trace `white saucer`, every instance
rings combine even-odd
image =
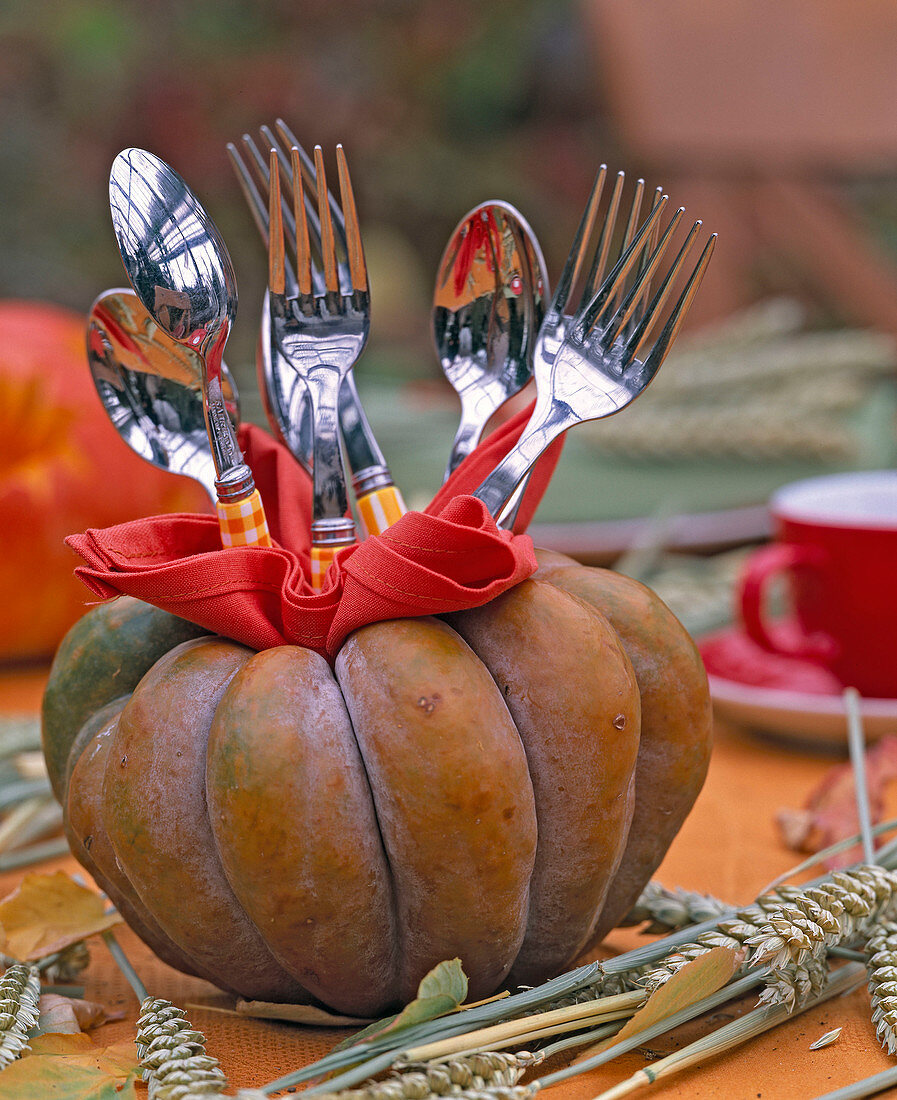
[[[831,674],[808,663],[767,653],[755,645],[735,626],[697,640],[708,674],[715,715],[721,721],[788,739],[834,746],[847,746],[846,718],[841,694],[843,687]],[[861,705],[865,736],[869,742],[887,734],[897,735],[897,699],[863,699]]]

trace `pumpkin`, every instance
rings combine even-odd
[[[658,864],[701,788],[710,750],[710,706],[704,670],[689,635],[655,595],[635,581],[544,553],[537,574],[483,606],[436,618],[392,620],[364,627],[347,638],[332,667],[313,651],[287,645],[257,653],[229,639],[197,635],[197,628],[125,597],[90,610],[56,654],[44,703],[44,747],[74,853],[145,941],[167,962],[247,998],[317,1003],[355,1015],[378,1015],[412,997],[423,974],[444,958],[461,958],[474,1000],[507,985],[537,983],[566,968],[623,917]]]
[[[0,557],[0,589],[3,593],[3,612],[0,629],[0,660],[46,657],[53,653],[66,631],[84,611],[84,589],[72,575],[75,558],[62,541],[69,533],[91,526],[107,526],[161,512],[210,510],[206,494],[195,482],[156,469],[131,452],[110,423],[91,381],[85,350],[85,316],[44,302],[0,301],[0,512],[4,517],[3,553]]]

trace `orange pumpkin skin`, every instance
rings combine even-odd
[[[400,946],[399,996],[410,1000],[423,974],[444,959],[459,955],[469,976],[471,998],[486,996],[500,986],[519,951],[524,936],[537,835],[533,791],[521,742],[496,684],[473,650],[445,622],[424,618],[385,622],[360,629],[346,641],[336,661],[336,676],[345,697],[367,771],[384,846],[394,882],[397,938]]]
[[[0,513],[4,518],[3,552],[0,556],[0,590],[5,594],[0,637],[0,661],[50,656],[67,630],[85,610],[86,589],[71,573],[78,560],[64,544],[65,536],[92,527],[105,527],[156,513],[211,510],[207,495],[194,481],[156,469],[133,453],[119,437],[102,406],[89,373],[85,348],[85,316],[49,303],[0,300]]]
[[[65,827],[72,852],[107,895],[127,922],[161,959],[177,969],[211,978],[198,970],[194,962],[169,939],[136,895],[118,865],[102,816],[102,790],[110,742],[125,700],[118,700],[98,713],[100,717],[86,742],[86,749],[79,754],[73,766],[74,776],[67,790],[76,796],[66,801]]]
[[[532,881],[526,937],[514,966],[513,979],[520,984],[535,984],[562,970],[584,948],[591,935],[623,853],[633,811],[634,772],[639,743],[640,702],[632,666],[610,624],[592,608],[541,582],[528,579],[484,606],[447,616],[489,669],[501,690],[525,747],[536,800],[539,844]]]
[[[635,807],[623,858],[609,890],[607,903],[594,930],[593,941],[598,942],[628,914],[649,878],[653,875],[699,794],[708,769],[712,746],[712,712],[705,670],[693,640],[655,592],[638,581],[608,569],[589,568],[555,553],[536,552],[541,566],[535,576],[589,603],[608,618],[633,664],[641,699],[641,737],[635,777]]]
[[[251,920],[264,931],[272,954],[321,1002],[368,1012],[396,998],[395,972],[396,946],[390,873],[380,839],[369,785],[343,697],[326,660],[311,651],[291,645],[260,652],[237,673],[215,714],[210,734],[206,778],[209,817],[226,877]]]
[[[116,716],[116,702],[72,739],[66,815],[74,852],[92,869],[86,834],[105,838],[92,859],[105,881],[115,876],[98,864],[112,853],[118,893],[130,901],[126,917],[168,959],[246,997],[320,1002],[342,1012],[375,1016],[410,998],[424,973],[443,958],[460,957],[476,998],[517,983],[541,980],[571,964],[600,928],[626,864],[640,749],[640,698],[636,670],[607,615],[557,585],[531,579],[483,607],[445,617],[390,621],[362,628],[346,640],[333,669],[309,651],[287,646],[256,654],[222,638],[184,641],[154,663]]]

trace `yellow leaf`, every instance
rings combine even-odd
[[[122,922],[118,913],[105,914],[103,899],[96,893],[80,885],[61,870],[51,873],[30,873],[25,875],[19,888],[0,902],[0,948],[6,954],[20,961],[31,961],[53,953]]]
[[[585,1055],[589,1056],[644,1030],[719,990],[732,978],[743,958],[743,953],[727,947],[715,947],[697,957],[675,972],[668,981],[656,989],[639,1011],[634,1014],[617,1034],[592,1048]]]
[[[135,1047],[130,1041],[107,1047],[94,1046],[89,1036],[82,1034],[50,1034],[38,1036],[30,1041],[31,1053],[7,1066],[0,1078],[0,1097],[18,1100],[92,1100],[139,1100],[134,1084],[138,1071]]]

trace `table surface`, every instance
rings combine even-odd
[[[745,732],[718,726],[709,777],[694,809],[655,877],[665,885],[708,892],[738,904],[749,903],[772,879],[799,861],[782,846],[773,819],[780,806],[799,806],[833,763],[832,757],[761,740]],[[879,1047],[871,1024],[868,993],[863,988],[807,1012],[725,1056],[651,1086],[649,1095],[662,1100],[755,1100],[806,1100],[894,1065]],[[327,1052],[350,1032],[238,1018],[210,1010],[207,1006],[230,1007],[232,1000],[203,981],[182,975],[161,963],[125,928],[118,937],[149,991],[187,1008],[192,1024],[206,1034],[208,1052],[219,1059],[232,1088],[262,1085]],[[105,1024],[92,1034],[101,1046],[133,1038],[138,1005],[101,941],[92,941],[90,965],[83,975],[85,997],[126,1013],[125,1018]],[[587,1100],[646,1064],[641,1053],[635,1052],[557,1087],[547,1094],[560,1100]],[[46,673],[44,668],[0,670],[0,713],[37,713]],[[607,939],[605,948],[624,950],[647,940],[635,930],[618,930]],[[815,1052],[808,1047],[826,1032],[839,1025],[843,1029],[836,1043]],[[21,881],[22,871],[0,875],[0,896],[5,896]],[[72,858],[40,864],[38,869],[81,871]],[[652,1042],[652,1050],[667,1053],[677,1045],[666,1037]],[[715,1025],[725,1023],[731,1014],[726,1005],[715,1015]],[[897,816],[897,804],[887,807],[888,816]],[[896,1096],[897,1089],[879,1095]]]

